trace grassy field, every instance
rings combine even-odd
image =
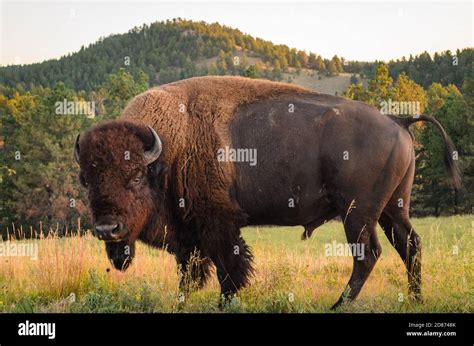
[[[219,312],[217,305],[220,294],[215,274],[203,290],[193,293],[184,304],[179,304],[177,298],[178,277],[174,257],[164,252],[139,244],[134,264],[124,274],[113,270],[106,258],[104,244],[90,235],[63,238],[51,236],[38,241],[38,260],[33,260],[27,257],[0,257],[0,312]],[[256,228],[244,228],[243,235],[254,251],[256,272],[251,284],[226,308],[226,312],[329,312],[329,308],[339,297],[351,273],[352,261],[350,257],[325,257],[324,245],[333,241],[343,242],[345,238],[340,222],[330,222],[315,231],[311,239],[300,241],[302,227]],[[413,223],[423,242],[423,303],[412,303],[406,299],[407,281],[402,261],[379,229],[379,236],[383,250],[382,255],[359,297],[353,304],[341,308],[338,312],[474,312],[474,225],[472,216],[414,219]]]
[[[288,82],[290,78],[292,83],[301,86],[310,90],[333,95],[341,95],[348,87],[351,83],[350,79],[352,74],[350,73],[340,73],[336,76],[327,76],[323,73],[320,73],[310,69],[303,68],[299,74],[297,73],[295,68],[290,67],[287,72],[282,73],[282,82]],[[265,68],[265,63],[261,58],[253,56],[249,56],[248,52],[236,51],[233,55],[242,58],[245,56],[248,64],[253,65],[259,64]],[[218,57],[215,56],[210,58],[197,60],[195,65],[199,68],[207,67],[209,70],[212,64],[217,64]],[[367,88],[368,80],[359,76],[359,80],[363,85],[363,86]]]
[[[301,73],[297,74],[296,72],[290,73],[283,73],[283,82],[287,82],[290,76],[292,79],[292,83],[296,84],[310,90],[328,94],[341,96],[344,91],[348,88],[351,83],[350,81],[351,75],[350,73],[340,73],[339,75],[330,77],[307,69],[302,69]],[[360,82],[367,88],[367,79],[361,79]]]

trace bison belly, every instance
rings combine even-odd
[[[228,151],[234,149],[233,156],[227,155],[234,163],[236,172],[235,183],[235,197],[240,206],[249,216],[248,224],[298,225],[307,224],[321,217],[327,212],[328,204],[326,193],[322,185],[319,153],[322,122],[324,115],[328,110],[328,106],[315,104],[301,96],[285,99],[260,101],[240,107],[237,111],[230,127],[232,143]]]

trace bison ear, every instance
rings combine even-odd
[[[167,190],[167,183],[168,179],[166,177],[168,170],[167,166],[161,161],[158,160],[148,166],[148,177],[150,184],[160,192]]]
[[[157,177],[161,174],[166,171],[166,168],[163,162],[157,161],[154,162],[154,163],[148,166],[148,170],[149,174],[153,177]]]

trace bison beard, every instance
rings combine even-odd
[[[126,241],[122,241],[118,242],[106,242],[106,252],[108,257],[114,268],[121,271],[125,271],[131,264],[135,254],[135,243],[130,243]]]
[[[247,285],[252,272],[252,253],[241,236],[240,228],[247,225],[304,225],[304,238],[309,237],[314,229],[337,216],[342,218],[348,242],[364,249],[363,259],[354,257],[353,270],[345,291],[334,307],[356,298],[381,254],[381,248],[376,231],[377,222],[381,225],[388,239],[405,263],[410,295],[421,300],[421,241],[410,223],[409,216],[410,195],[415,167],[413,144],[407,127],[415,121],[428,121],[436,125],[444,140],[447,169],[455,188],[459,188],[460,180],[455,161],[450,158],[453,148],[442,126],[430,117],[407,118],[387,117],[371,106],[337,97],[310,92],[297,86],[258,80],[230,77],[200,77],[178,82],[152,89],[136,97],[128,104],[120,119],[104,123],[86,133],[76,144],[75,156],[81,167],[81,179],[88,188],[93,214],[101,219],[103,230],[121,230],[115,225],[123,225],[129,232],[124,239],[120,232],[106,239],[117,239],[119,233],[121,241],[106,243],[106,253],[116,269],[125,270],[131,263],[134,256],[136,239],[174,254],[181,272],[180,290],[186,294],[193,285],[201,288],[209,276],[211,263],[215,266],[223,297],[228,300],[241,288]],[[259,150],[258,166],[235,162],[218,162],[217,151],[225,146]],[[346,151],[350,154],[351,160],[344,160],[342,154]],[[289,196],[294,202],[294,208],[288,208]],[[294,113],[288,114],[288,104],[293,105]],[[130,160],[123,161],[124,152],[129,153]]]

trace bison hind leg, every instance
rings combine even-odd
[[[396,249],[405,264],[408,276],[409,298],[419,302],[422,302],[421,287],[421,256],[422,252],[421,239],[412,226],[409,217],[410,196],[414,172],[414,160],[410,168],[384,209],[380,217],[379,222],[387,237],[392,246]]]
[[[409,298],[419,302],[422,302],[421,289],[421,239],[412,226],[407,216],[400,215],[398,216],[392,216],[384,212],[379,221],[380,224],[392,246],[396,249],[405,264],[408,276]]]

